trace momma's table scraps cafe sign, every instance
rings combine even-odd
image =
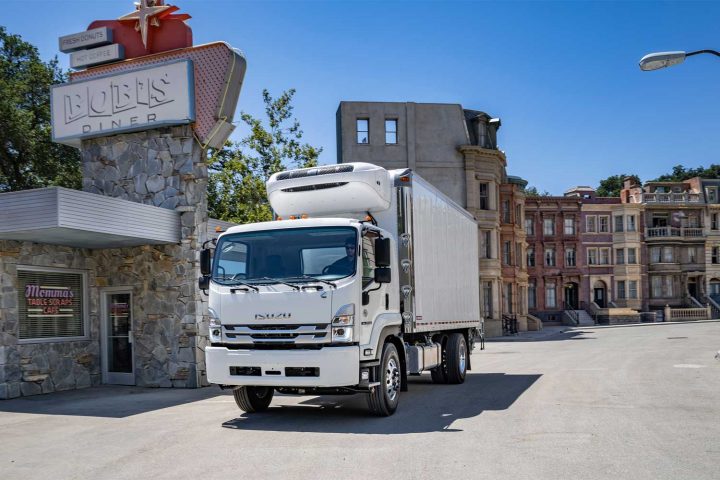
[[[187,124],[195,121],[193,64],[190,60],[183,60],[147,68],[54,86],[51,95],[53,141],[78,147],[82,139],[172,125]]]

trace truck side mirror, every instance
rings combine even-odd
[[[391,253],[390,238],[379,238],[375,240],[375,263],[376,267],[389,267],[391,264]]]
[[[374,275],[374,281],[377,283],[391,283],[391,268],[384,266],[386,267],[379,267],[375,268]]]
[[[208,290],[210,285],[210,276],[209,276],[204,275],[199,277],[198,282],[198,286],[200,290]]]
[[[211,249],[203,249],[200,253],[200,269],[203,276],[211,275]]]

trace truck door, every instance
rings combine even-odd
[[[372,330],[373,324],[377,316],[387,311],[387,292],[388,284],[378,284],[374,282],[375,262],[375,240],[381,237],[377,231],[368,229],[363,232],[361,250],[360,255],[362,274],[363,297],[368,303],[364,305],[361,305],[357,316],[357,320],[360,325],[360,344],[363,345],[369,343]]]

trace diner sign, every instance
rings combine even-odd
[[[18,270],[19,289],[19,338],[22,340],[84,336],[84,321],[83,308],[84,286],[83,275],[78,273],[68,273],[28,270]]]
[[[181,60],[152,67],[53,86],[51,95],[53,141],[78,147],[82,139],[172,125],[188,124],[195,120],[193,63],[189,60]]]
[[[106,27],[101,27],[82,32],[64,36],[59,38],[59,50],[64,53],[68,53],[74,51],[108,44],[112,42],[113,37],[112,30]]]

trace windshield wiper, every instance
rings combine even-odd
[[[253,290],[259,293],[259,289],[255,286],[244,282],[239,280],[230,280],[229,283],[223,283],[223,285],[230,286],[237,285],[241,285]],[[232,288],[231,291],[232,293]]]
[[[300,290],[300,287],[291,283],[289,283],[283,280],[267,277],[258,277],[260,278],[251,279],[254,280],[263,281],[267,283],[276,283],[283,284],[292,288],[296,290]]]
[[[324,283],[334,288],[337,288],[337,285],[335,283],[312,276],[306,275],[301,275],[303,276],[285,278],[287,279],[285,280],[291,280],[296,278],[299,279],[308,280],[316,282]]]

